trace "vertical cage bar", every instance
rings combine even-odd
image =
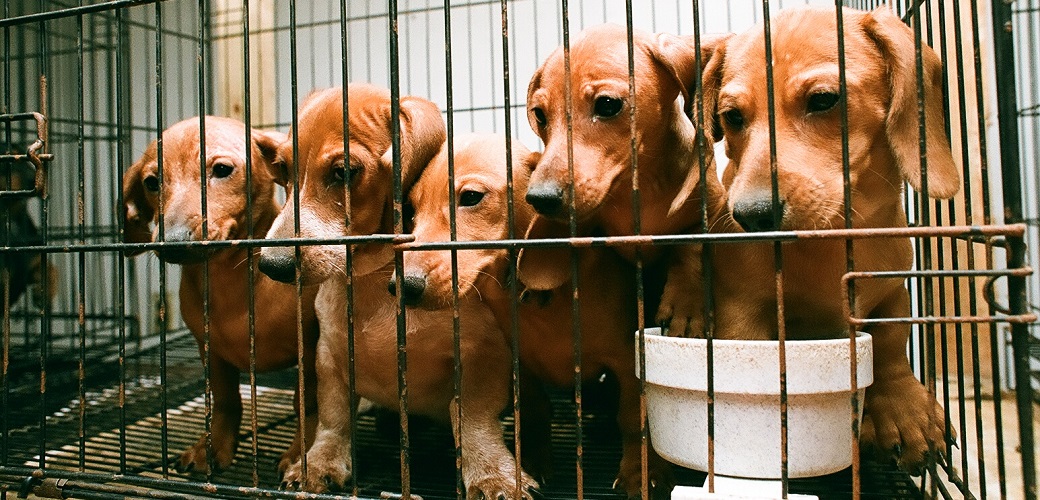
[[[390,123],[393,175],[393,211],[394,233],[399,234],[404,233],[402,210],[403,201],[400,111],[400,83],[398,5],[397,0],[388,0],[389,50],[389,68],[391,99]],[[407,327],[403,293],[399,293],[396,300],[398,381],[400,412],[400,447],[401,491],[402,497],[406,500],[411,499],[410,454],[410,441],[408,431],[408,398],[407,375]],[[394,264],[394,273],[397,290],[403,290],[402,281],[404,272],[402,254],[395,251]]]
[[[845,41],[844,9],[841,0],[836,0],[835,5],[837,32],[837,42],[839,89],[839,105],[842,160],[843,194],[843,215],[846,229],[853,228],[852,213],[852,200],[849,131],[847,68]],[[860,426],[859,414],[860,404],[858,389],[858,352],[856,346],[857,330],[850,325],[849,332],[850,376],[851,436],[851,483],[853,500],[859,500],[861,492],[860,450],[859,446]],[[846,239],[845,247],[846,272],[854,272],[854,243],[852,239]],[[849,280],[846,291],[848,295],[849,311],[855,311],[856,296],[854,280]]]
[[[257,366],[255,282],[256,278],[255,247],[250,247],[246,249],[247,283],[247,327],[249,343],[249,361],[248,372],[250,396],[250,418],[252,462],[251,467],[253,486],[258,487],[260,483],[259,478],[257,388],[256,374]],[[252,185],[253,181],[252,142],[251,70],[250,45],[250,0],[242,0],[243,80],[243,115],[245,127],[245,185],[247,213],[252,214],[254,205]],[[247,234],[250,239],[261,238],[265,235],[255,235],[254,218],[250,216],[247,220]],[[297,423],[303,429],[306,424],[301,417]]]
[[[517,251],[514,247],[508,251],[509,272],[507,280],[509,287],[511,328],[509,333],[511,356],[511,385],[513,394],[514,440],[514,458],[516,462],[514,473],[515,489],[513,493],[517,499],[523,496],[523,482],[521,428],[521,415],[519,401],[521,388],[520,373],[520,336],[518,312],[518,283],[515,275]],[[509,13],[507,0],[500,0],[501,19],[503,106],[505,146],[507,239],[512,239],[516,237],[514,225],[516,214],[514,205],[513,146],[511,92]],[[458,291],[457,261],[456,252],[453,251],[453,299],[457,298]],[[454,189],[454,164],[449,180],[450,203],[455,202]],[[456,240],[455,206],[452,206],[451,233],[452,241]],[[492,100],[495,93],[492,89]],[[457,299],[455,305],[457,313]]]
[[[773,243],[774,257],[776,301],[776,314],[778,338],[778,351],[780,394],[780,413],[781,477],[781,493],[783,498],[787,498],[789,489],[788,434],[787,368],[786,363],[786,337],[784,301],[783,259],[781,242],[777,241]],[[770,5],[769,0],[763,0],[762,6],[765,49],[767,104],[769,131],[769,147],[772,200],[773,227],[779,228],[782,217],[779,198],[779,185],[777,155],[776,118],[773,55]]]
[[[291,126],[294,131],[299,131],[298,98],[299,94],[298,79],[298,49],[297,0],[290,0],[289,5],[290,74]],[[300,178],[299,133],[294,133],[292,137],[292,145],[293,185],[292,201],[294,210],[293,233],[295,238],[300,238],[300,189],[301,185]],[[303,363],[302,302],[300,298],[302,294],[302,280],[297,279],[295,285],[297,294],[295,311],[297,315],[296,327],[297,335],[297,374],[296,389],[301,396],[305,393],[302,367]],[[294,250],[295,276],[301,276],[301,247],[295,245]],[[302,476],[306,481],[308,473],[307,453],[303,451],[300,456]],[[304,418],[303,401],[301,397],[297,405],[300,423],[305,422]],[[301,441],[301,450],[307,450],[305,432]]]
[[[572,249],[570,253],[571,257],[572,297],[572,338],[574,355],[575,379],[574,393],[575,405],[576,445],[575,451],[576,493],[577,500],[584,500],[584,472],[583,459],[584,451],[582,390],[581,357],[580,346],[578,282],[577,278],[578,270],[576,250]],[[571,79],[572,71],[570,48],[570,12],[568,0],[561,0],[561,10],[564,64],[564,84],[568,174],[568,197],[570,201],[568,209],[569,233],[573,238],[577,233],[577,223],[574,202],[575,197],[574,178],[573,103],[573,92]]]
[[[197,109],[199,124],[199,159],[201,235],[203,240],[209,240],[208,223],[208,180],[206,160],[206,114],[205,110],[207,93],[205,64],[207,51],[205,46],[206,0],[198,0],[196,50],[198,86],[198,98]],[[216,466],[216,457],[213,449],[212,422],[214,409],[213,404],[214,395],[211,375],[213,371],[211,309],[210,271],[208,261],[202,268],[203,360],[205,421],[204,432],[206,444],[207,481],[212,482]],[[227,371],[226,367],[221,366],[220,371]]]
[[[1006,223],[1022,222],[1023,211],[1022,202],[1017,100],[1016,89],[1016,72],[1014,54],[1014,36],[1012,20],[1013,9],[1011,4],[1001,0],[993,0],[992,5],[995,60],[996,79],[998,124],[1001,142],[1001,164],[1005,209],[1004,218]],[[1031,500],[1037,499],[1037,489],[1035,439],[1033,425],[1033,402],[1034,398],[1029,363],[1030,334],[1026,324],[1011,324],[1011,330],[1023,481],[1024,499]],[[1008,277],[1009,313],[1020,314],[1028,310],[1024,277]],[[1025,243],[1023,237],[1008,237],[1008,268],[1021,267],[1025,262]]]
[[[453,64],[451,26],[451,9],[450,0],[444,0],[443,8],[444,22],[444,34],[446,109],[446,156],[448,172],[448,200],[450,241],[457,241],[457,203],[455,187],[454,136],[455,126],[454,113]],[[455,360],[453,374],[453,394],[457,401],[461,401],[462,381],[459,294],[458,252],[454,248],[450,253],[451,262],[453,359]],[[464,499],[467,493],[462,475],[462,448],[461,443],[462,405],[458,404],[454,406],[456,424],[453,430],[455,465],[455,493],[458,500]],[[520,394],[518,388],[514,386],[513,403],[514,410],[519,408]],[[518,418],[514,423],[515,432],[519,435],[520,426]],[[519,411],[514,411],[515,418],[519,415]],[[514,357],[518,354],[514,348]]]
[[[4,296],[2,334],[2,365],[0,365],[0,380],[2,380],[2,395],[0,395],[0,428],[0,466],[7,466],[11,447],[9,425],[10,427],[10,377],[9,373],[11,340],[11,325],[9,297],[9,280],[5,276],[3,282]],[[12,105],[11,60],[11,28],[6,26],[3,29],[3,72],[4,78],[2,91],[4,95],[2,113],[9,113]],[[12,141],[10,125],[4,127],[4,144],[9,147]],[[4,17],[11,17],[11,7],[10,2],[4,2]],[[10,234],[10,221],[7,221],[6,234]]]
[[[348,398],[350,420],[349,433],[351,443],[357,443],[358,417],[358,396],[356,388],[356,374],[354,312],[354,293],[352,257],[353,246],[345,245],[346,285],[345,289],[346,299],[345,323],[347,327],[347,374],[350,391]],[[339,18],[341,61],[343,146],[345,158],[350,159],[350,127],[349,118],[350,114],[349,83],[349,37],[348,24],[349,12],[346,0],[340,0],[339,4],[340,20]],[[350,186],[344,186],[345,227],[351,228],[353,219]],[[350,490],[354,498],[358,496],[359,487],[356,473],[350,476]],[[349,455],[351,465],[357,464],[357,447],[351,445]]]
[[[78,112],[77,117],[77,152],[76,225],[78,229],[80,243],[85,243],[85,160],[85,73],[84,20],[82,15],[76,17],[77,33],[77,68],[78,72],[77,87]],[[77,252],[78,281],[77,286],[77,325],[79,345],[78,360],[78,392],[79,404],[78,415],[79,421],[78,438],[79,453],[78,466],[81,471],[85,470],[86,454],[86,435],[85,430],[86,408],[86,339],[85,310],[86,252]]]
[[[47,434],[46,405],[47,397],[46,370],[48,354],[48,340],[50,336],[49,307],[45,307],[43,322],[39,344],[39,365],[40,369],[39,404],[39,424],[40,428],[39,445],[39,467],[43,470],[46,466],[46,438]],[[48,116],[48,105],[46,93],[46,75],[49,74],[47,60],[49,48],[45,21],[40,21],[38,28],[38,43],[39,67],[41,74],[41,80],[40,109],[44,116]],[[48,208],[46,194],[41,197],[41,230],[44,240],[47,241],[48,227]],[[41,10],[46,10],[46,0],[40,0],[39,5]],[[46,267],[47,263],[46,253],[42,259],[41,266]],[[49,144],[44,143],[44,153],[49,149]],[[48,291],[46,280],[44,284],[45,296]]]
[[[161,452],[164,457],[169,455],[168,383],[167,370],[168,355],[167,348],[168,337],[167,332],[167,274],[166,265],[160,262],[159,266],[159,294],[158,305],[160,352],[160,401],[161,423]],[[155,28],[155,71],[154,76],[157,146],[157,175],[160,185],[164,184],[164,144],[162,131],[164,127],[163,56],[162,31],[163,23],[161,3],[156,3],[154,16]],[[161,189],[158,194],[157,226],[158,240],[165,241],[165,225],[164,220],[165,198]],[[164,479],[169,478],[169,469],[167,461],[163,461],[161,468]]]
[[[127,450],[126,395],[126,290],[124,284],[126,280],[126,262],[117,256],[117,280],[118,284],[116,311],[119,316],[118,327],[119,345],[118,349],[119,379],[119,444],[121,450]],[[118,168],[115,173],[116,180],[120,177],[119,173],[122,166],[126,164],[126,148],[124,144],[125,138],[123,82],[124,62],[123,9],[118,9],[115,13],[116,35],[114,79],[116,96],[115,101],[116,156]],[[116,217],[117,235],[122,242],[125,229],[123,217]],[[125,474],[127,469],[126,454],[121,452],[119,460],[119,474]],[[124,202],[122,189],[116,188],[117,207],[122,207]]]

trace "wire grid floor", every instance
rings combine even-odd
[[[139,375],[125,383],[125,449],[120,446],[121,433],[118,383],[86,391],[82,468],[86,472],[115,474],[124,466],[127,474],[161,478],[163,462],[171,463],[180,452],[196,440],[206,424],[201,371],[193,339],[187,334],[167,342],[168,456],[164,458],[160,448],[162,428],[157,394],[162,385],[157,375]],[[278,488],[277,461],[292,440],[296,422],[292,406],[295,371],[257,376],[257,449],[255,461],[259,487]],[[375,498],[400,490],[400,463],[397,415],[380,409],[360,416],[355,446],[358,459],[355,469],[360,496]],[[456,498],[453,442],[449,426],[416,418],[411,426],[411,491],[427,500]],[[595,396],[587,397],[583,426],[584,495],[588,498],[618,498],[611,488],[620,455],[619,437],[609,405],[595,405]],[[554,476],[540,491],[545,498],[576,498],[575,452],[577,437],[574,408],[568,391],[553,392],[553,428]],[[78,471],[81,466],[79,397],[74,394],[62,394],[63,406],[47,416],[45,468]],[[923,498],[909,475],[865,459],[861,475],[863,499]],[[212,478],[217,484],[254,485],[249,385],[242,385],[245,413],[240,443],[234,465]],[[851,475],[848,470],[827,476],[790,481],[790,493],[812,493],[823,499],[851,498]],[[39,423],[10,429],[9,464],[39,465]],[[675,467],[679,484],[698,485],[704,482],[704,473]],[[204,478],[179,474],[169,465],[170,480]],[[512,443],[512,419],[505,417],[506,443]],[[597,392],[595,386],[584,389],[587,395]],[[60,396],[48,394],[52,402]]]

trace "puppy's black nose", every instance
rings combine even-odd
[[[262,255],[259,264],[259,268],[264,274],[277,281],[285,283],[292,283],[296,277],[295,260],[292,256],[284,255],[266,256]]]
[[[564,194],[563,190],[558,184],[550,182],[530,186],[525,197],[526,201],[539,213],[543,215],[550,216],[556,215],[560,212],[564,205]]]
[[[756,199],[758,200],[740,201],[734,204],[733,211],[734,218],[741,226],[745,231],[752,232],[773,231],[779,229],[780,218],[782,219],[784,205],[782,201],[777,205],[778,216],[774,217],[773,204],[771,199]]]
[[[164,248],[159,250],[158,255],[160,259],[166,262],[176,264],[180,264],[200,262],[204,260],[206,255],[205,251],[198,247],[175,247],[173,248]],[[168,225],[164,231],[162,241],[170,243],[185,243],[195,241],[194,233],[191,228],[183,225]]]
[[[405,275],[402,279],[402,295],[403,301],[406,306],[414,306],[419,304],[422,299],[426,284],[426,280],[424,276],[411,274]],[[391,295],[396,295],[396,279],[392,278],[388,284],[388,290]]]
[[[174,226],[169,226],[165,228],[164,239],[167,242],[189,242],[193,240],[193,233],[191,229],[185,226],[178,225]]]

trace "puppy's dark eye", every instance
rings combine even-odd
[[[744,124],[744,118],[741,112],[736,109],[731,109],[722,113],[722,117],[728,126],[736,130],[742,129]]]
[[[838,93],[828,92],[819,92],[810,95],[807,101],[807,113],[824,112],[830,110],[838,103],[840,97]]]
[[[545,126],[547,122],[546,116],[544,112],[541,108],[532,108],[531,112],[534,116],[536,121],[539,126]]]
[[[225,163],[218,163],[213,166],[212,171],[213,177],[218,178],[225,178],[229,176],[234,172],[234,168],[231,164]]]
[[[480,203],[485,195],[483,192],[467,190],[459,194],[458,203],[460,207],[469,207],[474,206]]]
[[[143,179],[143,184],[145,188],[149,191],[154,192],[158,192],[160,189],[160,185],[158,177],[154,175],[149,175]]]
[[[360,172],[360,166],[350,165],[348,169],[343,163],[338,163],[332,170],[333,177],[336,182],[349,184]]]
[[[596,116],[603,118],[610,118],[619,114],[623,107],[623,101],[617,98],[606,96],[602,96],[597,98],[594,104],[594,112]]]

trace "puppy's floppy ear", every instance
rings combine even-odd
[[[400,99],[402,188],[406,194],[424,168],[437,154],[446,140],[446,129],[439,108],[431,101],[416,96],[405,96]],[[392,165],[393,150],[391,146],[381,159],[387,165]]]
[[[528,86],[527,99],[527,103],[532,103],[534,93],[541,88],[541,83],[545,62],[533,74]],[[536,134],[540,134],[541,128],[535,118],[533,113],[528,110],[527,115],[530,127]],[[551,54],[550,59],[553,57]]]
[[[520,250],[517,261],[517,275],[520,281],[526,288],[534,290],[554,290],[570,281],[570,249],[566,247],[528,247]],[[535,215],[524,239],[564,238],[569,236],[569,227],[565,224]]]
[[[684,101],[684,108],[688,116],[692,116],[692,111],[696,94],[697,60],[695,37],[691,35],[682,37],[666,33],[659,33],[654,37],[654,41],[648,47],[648,53],[653,60],[667,72],[678,86]],[[707,64],[718,47],[722,46],[732,35],[728,34],[701,35],[700,44],[700,63],[702,69]]]
[[[706,176],[716,176],[715,169],[713,142],[721,140],[723,133],[717,119],[717,105],[726,51],[726,42],[732,35],[727,34],[714,37],[711,41],[702,40],[702,62],[705,66],[699,83],[691,77],[688,94],[692,96],[687,102],[687,110],[694,125],[703,119],[703,128],[706,141],[705,148]],[[679,210],[696,190],[701,180],[699,155],[690,166],[680,191],[672,201],[668,213],[669,217]],[[696,101],[697,84],[702,85],[702,108],[697,108]]]
[[[914,39],[911,30],[886,7],[881,7],[863,16],[863,27],[867,35],[874,41],[886,63],[890,79],[891,95],[886,124],[886,134],[898,168],[907,181],[918,191],[922,188],[919,136],[918,94]],[[937,54],[927,46],[921,46],[922,59],[927,153],[928,195],[935,198],[951,198],[958,192],[960,184],[959,170],[954,162],[945,132],[944,109],[941,62]]]
[[[124,243],[147,243],[152,241],[152,233],[149,226],[155,215],[154,211],[148,199],[143,182],[143,175],[144,167],[150,159],[150,155],[146,153],[141,159],[130,167],[124,175],[123,190]],[[125,255],[130,258],[143,252],[139,250],[126,250]]]
[[[254,129],[250,133],[252,142],[259,152],[265,164],[263,168],[256,168],[253,172],[258,172],[264,170],[270,174],[278,184],[285,186],[288,180],[287,172],[284,165],[278,163],[278,150],[281,145],[288,140],[288,136],[282,132]]]

